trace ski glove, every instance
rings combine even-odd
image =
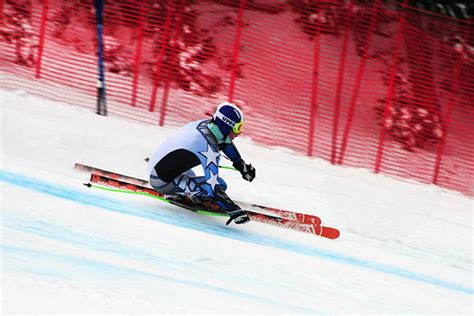
[[[242,159],[237,162],[234,162],[233,165],[242,175],[242,178],[250,182],[256,177],[256,169],[250,164],[245,164],[244,160]]]
[[[227,212],[227,215],[228,213],[230,217],[229,219],[226,223],[226,225],[229,225],[233,220],[235,224],[244,224],[250,221],[250,220],[249,216],[247,212],[241,209],[237,209],[237,210]]]

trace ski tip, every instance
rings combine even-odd
[[[91,187],[93,185],[90,183],[84,183],[82,184],[88,187]]]
[[[340,236],[340,232],[338,229],[330,227],[325,226],[321,226],[321,236],[331,239],[336,239]]]

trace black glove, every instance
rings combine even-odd
[[[244,224],[250,220],[248,213],[240,208],[237,204],[235,204],[220,186],[217,186],[214,192],[215,199],[219,207],[227,213],[230,217],[226,224],[229,225],[233,220],[237,224]]]
[[[247,211],[245,211],[241,209],[238,209],[233,211],[227,212],[228,213],[230,217],[228,221],[227,220],[226,225],[229,225],[233,220],[235,224],[244,224],[250,221],[250,219]]]
[[[256,177],[256,169],[250,164],[245,164],[244,160],[242,158],[240,161],[236,162],[233,163],[234,168],[235,168],[242,174],[242,178],[250,182]]]

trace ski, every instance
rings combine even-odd
[[[270,215],[296,221],[307,224],[321,225],[321,220],[318,216],[297,212],[291,211],[250,203],[243,202],[239,201],[234,202],[243,208],[248,209],[256,209],[260,212],[266,213]],[[75,163],[75,170],[89,172],[99,175],[105,176],[117,180],[121,180],[129,183],[130,184],[135,184],[141,186],[146,186],[150,183],[145,180],[134,177],[121,174],[86,165],[79,163]]]
[[[198,213],[202,214],[218,216],[228,216],[227,214],[220,212],[215,212],[201,209],[195,206],[182,203],[167,199],[162,195],[151,188],[126,182],[115,178],[109,178],[108,176],[92,173],[91,175],[90,182],[84,185],[91,187],[94,184],[120,190],[124,190],[120,192],[133,192],[148,196],[152,196],[158,198],[163,201],[179,206]],[[252,210],[248,210],[244,208],[249,214],[250,219],[256,222],[264,223],[297,231],[312,234],[331,239],[335,239],[339,237],[340,233],[337,229],[312,223],[306,223],[258,212]]]
[[[321,225],[321,220],[318,216],[297,212],[280,209],[275,208],[266,206],[258,205],[258,204],[236,201],[236,203],[243,208],[248,209],[258,209],[259,212],[267,213],[270,215],[276,216],[287,219],[307,224]]]

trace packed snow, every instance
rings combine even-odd
[[[89,110],[34,97],[20,91],[1,91],[1,188],[2,314],[29,313],[96,313],[277,314],[473,314],[473,200],[459,193],[420,183],[402,181],[374,174],[367,170],[338,167],[319,159],[313,159],[279,148],[262,147],[243,136],[235,141],[245,160],[257,167],[257,177],[253,183],[244,182],[236,171],[222,169],[221,174],[229,184],[228,194],[237,200],[302,211],[320,216],[324,225],[336,227],[342,232],[338,240],[332,240],[252,222],[246,225],[225,226],[225,219],[202,216],[147,197],[108,192],[83,186],[89,174],[73,171],[74,162],[79,162],[142,178],[147,178],[145,159],[174,129],[136,123],[113,117],[101,117]]]

